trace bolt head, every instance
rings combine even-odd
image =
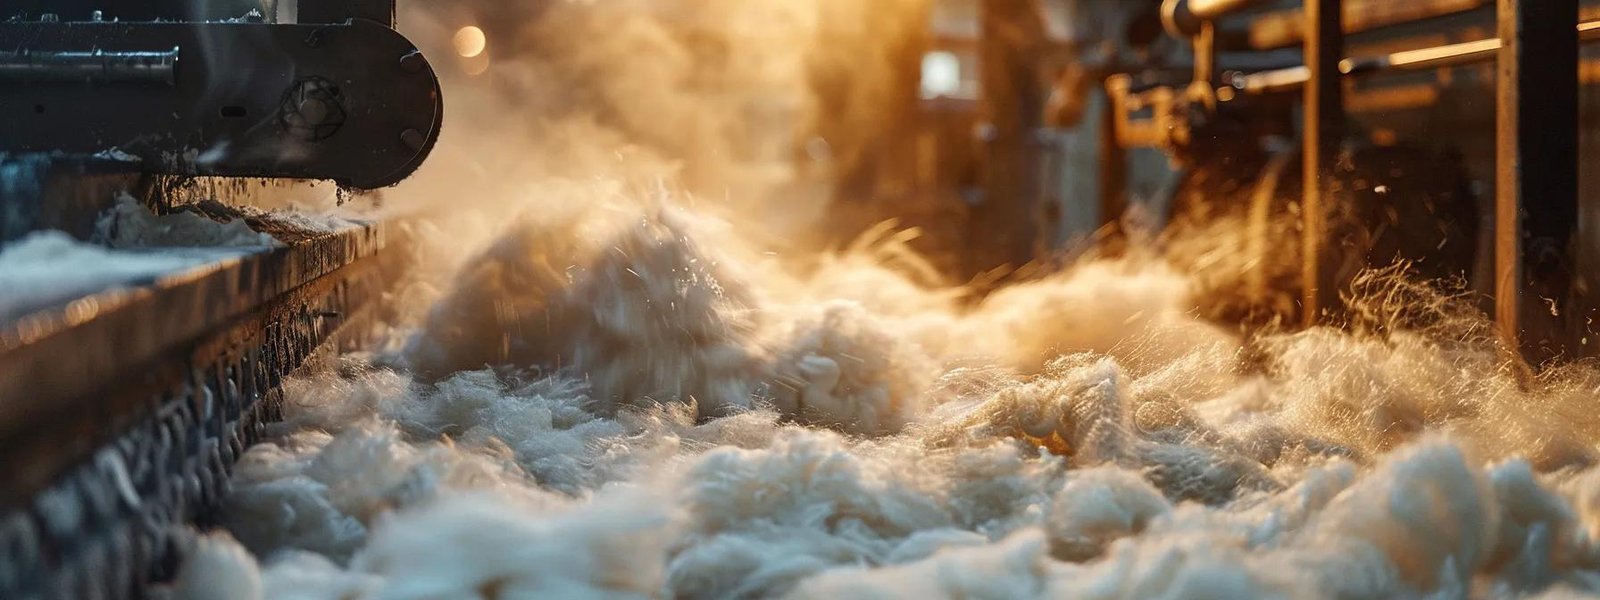
[[[401,133],[401,140],[406,146],[414,151],[421,151],[426,143],[426,137],[423,133],[416,129],[408,129]]]

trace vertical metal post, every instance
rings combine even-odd
[[[1217,56],[1216,43],[1216,22],[1207,20],[1201,23],[1200,30],[1192,39],[1192,45],[1194,53],[1194,82],[1203,82],[1209,85],[1214,83],[1216,78],[1215,68]]]
[[[1043,121],[1046,94],[1038,75],[1039,48],[1046,35],[1036,0],[981,0],[982,41],[981,46],[982,115],[990,135],[986,142],[984,183],[985,193],[982,204],[974,208],[970,227],[975,246],[969,257],[973,262],[970,271],[980,273],[1006,265],[1017,268],[1033,260],[1037,235],[1035,206],[1039,200],[1040,144],[1035,136]]]
[[[1120,234],[1119,224],[1127,208],[1127,152],[1119,142],[1117,108],[1108,96],[1100,112],[1097,142],[1097,154],[1099,161],[1099,222],[1102,227],[1112,226],[1111,236]]]
[[[1497,146],[1495,246],[1495,312],[1503,338],[1521,347],[1527,357],[1536,362],[1557,356],[1573,345],[1563,317],[1571,312],[1571,243],[1578,216],[1578,36],[1576,32],[1579,0],[1498,0],[1499,37],[1503,43],[1498,58],[1497,99]]]
[[[1329,203],[1335,201],[1329,194],[1340,147],[1344,117],[1339,66],[1344,54],[1342,0],[1306,0],[1304,58],[1309,71],[1309,79],[1304,89],[1304,183],[1302,251],[1303,317],[1307,326],[1316,324],[1324,308],[1337,301],[1337,290],[1331,276],[1330,262],[1325,254],[1328,229],[1327,219]]]

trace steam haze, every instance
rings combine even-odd
[[[920,32],[923,8],[913,0],[605,0],[535,3],[487,1],[403,4],[400,28],[424,47],[444,81],[448,114],[440,146],[415,178],[389,194],[384,209],[413,240],[416,264],[398,288],[383,347],[327,360],[287,384],[287,421],[239,464],[223,532],[194,536],[175,598],[1465,598],[1580,597],[1600,590],[1600,472],[1595,469],[1600,371],[1571,364],[1534,377],[1490,335],[1471,303],[1390,269],[1359,280],[1351,327],[1246,334],[1200,315],[1222,278],[1170,266],[1153,250],[1081,262],[983,296],[941,283],[893,225],[870,230],[850,247],[828,247],[838,174],[874,157],[874,141],[897,130],[895,49]],[[454,38],[467,25],[483,28],[484,51],[460,57]],[[822,136],[827,152],[802,150]]]

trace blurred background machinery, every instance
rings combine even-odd
[[[1027,277],[1028,265],[1055,264],[1085,249],[1113,253],[1124,235],[1160,235],[1173,262],[1200,275],[1209,316],[1250,326],[1314,323],[1339,318],[1340,298],[1358,271],[1404,260],[1418,276],[1455,279],[1481,295],[1508,339],[1520,339],[1531,359],[1587,356],[1593,303],[1586,293],[1600,246],[1589,242],[1600,209],[1600,182],[1579,174],[1578,164],[1594,150],[1595,51],[1583,44],[1600,36],[1600,3],[1575,0],[1147,0],[929,0],[924,17],[929,26],[901,58],[903,69],[920,72],[920,85],[904,89],[904,136],[888,136],[903,164],[878,165],[839,201],[871,197],[872,217],[895,216],[930,233],[927,243],[956,281]]]

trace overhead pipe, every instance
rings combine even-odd
[[[1391,71],[1420,71],[1462,65],[1495,62],[1503,45],[1499,38],[1487,39],[1373,56],[1347,58],[1340,62],[1340,72],[1345,75],[1365,75]],[[1237,90],[1246,93],[1259,94],[1294,91],[1304,86],[1309,77],[1309,72],[1304,65],[1247,74],[1235,73],[1228,83]],[[1580,42],[1589,43],[1600,41],[1600,20],[1581,23],[1577,28]]]
[[[1492,6],[1494,0],[1408,0],[1402,3],[1391,0],[1345,0],[1343,28],[1346,34],[1360,33],[1459,15]],[[1248,47],[1258,50],[1268,50],[1298,46],[1303,42],[1305,30],[1304,10],[1299,7],[1264,14],[1252,21],[1246,35]]]
[[[1398,4],[1391,0],[1345,0],[1342,28],[1347,35],[1380,30],[1386,28],[1458,16],[1492,6],[1494,0],[1411,0]],[[1306,18],[1304,8],[1294,7],[1264,13],[1249,22],[1247,27],[1231,27],[1217,32],[1220,49],[1265,51],[1296,47],[1303,44]],[[1195,12],[1195,6],[1201,6],[1208,11],[1216,11],[1208,4],[1200,4],[1198,0],[1165,0],[1161,10],[1162,23],[1167,33],[1175,38],[1186,39],[1198,35],[1205,24],[1213,22],[1218,16],[1205,17]],[[1255,2],[1246,2],[1247,6],[1235,10],[1221,11],[1220,16],[1226,16],[1253,6]]]
[[[1183,0],[1188,5],[1187,10],[1199,19],[1212,20],[1272,2],[1274,0]]]
[[[1162,21],[1165,28],[1173,37],[1184,38],[1194,36],[1200,32],[1204,23],[1260,5],[1268,3],[1272,0],[1164,0],[1162,10]]]

